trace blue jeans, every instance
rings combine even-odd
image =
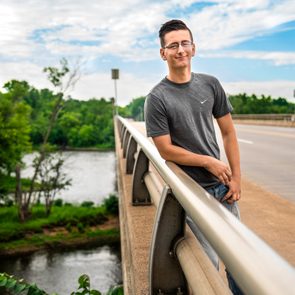
[[[203,248],[215,267],[219,270],[219,259],[217,254],[213,248],[204,236],[198,227],[188,215],[186,218],[187,223],[196,237],[199,241]],[[226,201],[222,202],[221,199],[225,196],[228,191],[228,187],[222,184],[219,184],[211,188],[207,189],[207,192],[211,195],[218,201],[220,202],[233,214],[240,220],[240,214],[237,202],[235,202],[232,204],[227,203]],[[243,293],[238,286],[228,271],[226,269],[227,280],[228,278],[229,287],[234,295],[242,295]]]

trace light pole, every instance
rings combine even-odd
[[[119,69],[112,69],[111,71],[113,81],[114,79],[115,95],[115,104],[114,102],[115,110],[115,114],[118,115],[118,106],[117,102],[118,104],[117,95],[117,87],[116,80],[120,79],[119,78]]]

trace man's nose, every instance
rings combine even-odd
[[[177,52],[179,53],[180,52],[184,52],[184,49],[182,45],[181,44],[180,42],[178,48]]]

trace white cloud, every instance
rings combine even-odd
[[[213,58],[236,58],[249,59],[266,60],[271,61],[274,65],[278,66],[285,65],[290,65],[295,64],[295,52],[279,52],[257,51],[222,51],[224,52],[212,53],[214,52],[209,52],[199,53],[200,57]]]
[[[0,63],[0,69],[1,67],[0,76],[0,88],[7,82],[13,79],[20,80],[26,80],[29,84],[38,88],[51,88],[50,83],[47,81],[45,73],[43,73],[43,68],[32,63],[28,62],[21,62],[23,63],[15,62],[9,62],[5,63]]]
[[[26,57],[36,53],[36,46],[40,51],[47,50],[47,54],[58,56],[62,54],[66,56],[78,52],[88,53],[99,56],[112,54],[128,60],[134,54],[136,61],[154,59],[153,49],[160,24],[167,20],[170,11],[187,7],[195,2],[212,2],[210,1],[194,1],[190,0],[156,1],[133,0],[113,1],[101,0],[97,2],[90,0],[79,1],[75,0],[67,0],[63,1],[55,0],[49,1],[25,0],[21,2],[16,0],[10,0],[9,5],[0,3],[0,24],[1,28],[0,43],[0,52],[3,56]],[[280,1],[261,0],[257,1],[236,1],[222,0],[214,1],[217,5],[210,5],[199,12],[194,11],[186,19],[196,36],[198,46],[202,50],[216,50],[225,48],[260,35],[271,30],[275,27],[295,19],[295,2],[290,0]],[[97,46],[91,46],[82,43],[86,41],[97,41]],[[132,53],[139,48],[140,53]]]
[[[111,78],[111,73],[109,72],[108,74],[104,73],[82,74],[74,89],[69,94],[74,98],[81,100],[86,100],[92,98],[99,98],[103,97],[107,99],[115,96],[114,82]],[[26,80],[31,85],[39,89],[43,88],[47,88],[54,90],[53,86],[48,81],[44,72],[43,74],[43,68],[27,62],[23,63],[0,63],[0,67],[2,70],[0,73],[0,83],[1,87],[7,82],[13,79],[22,80]],[[148,94],[151,89],[158,81],[150,81],[136,76],[131,73],[120,72],[120,78],[117,82],[117,90],[118,104],[122,106],[127,104],[134,98]],[[30,77],[29,80],[26,78]]]
[[[107,99],[115,96],[115,89],[114,80],[111,80],[111,74],[100,73],[96,73],[83,76],[77,85],[72,95],[74,97],[78,99],[88,99],[92,97],[100,98],[103,97]],[[147,95],[151,89],[156,83],[158,81],[148,81],[148,80],[139,78],[130,73],[120,73],[120,79],[116,81],[117,85],[117,92],[118,104],[122,106],[126,105],[134,98]]]
[[[269,32],[278,26],[291,21],[295,20],[295,2],[290,0],[284,1],[222,1],[217,5],[209,6],[198,13],[192,13],[187,19],[190,26],[195,33],[197,43],[201,50],[216,50],[226,48],[239,43],[256,37]]]

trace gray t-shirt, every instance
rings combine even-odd
[[[165,78],[150,91],[145,102],[145,116],[147,135],[149,137],[156,137],[162,135],[170,134],[171,139],[173,144],[195,153],[220,158],[220,153],[215,133],[212,114],[215,118],[219,118],[232,111],[232,107],[222,87],[217,79],[209,75],[192,73],[190,82],[181,84],[175,83]],[[203,167],[178,165],[204,188],[215,185],[219,182],[217,178]]]

